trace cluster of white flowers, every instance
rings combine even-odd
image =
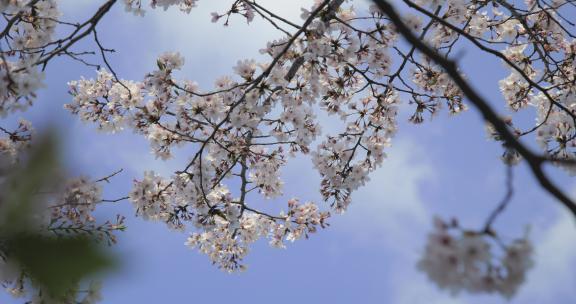
[[[210,257],[213,262],[217,263],[219,267],[227,271],[244,270],[245,266],[240,263],[249,251],[249,245],[263,237],[267,237],[271,246],[285,248],[284,241],[294,241],[315,232],[318,226],[323,227],[327,225],[326,220],[331,214],[324,212],[320,212],[315,204],[311,203],[301,204],[295,199],[290,199],[288,203],[288,212],[285,216],[282,212],[279,217],[272,217],[249,210],[244,216],[240,216],[245,209],[241,207],[228,205],[225,213],[217,213],[213,223],[212,228],[200,233],[194,233],[188,238],[186,245],[199,250]]]
[[[8,166],[14,164],[18,159],[21,151],[29,146],[32,139],[33,133],[33,129],[31,123],[25,120],[21,119],[18,124],[18,127],[13,131],[9,131],[5,129],[1,128],[0,130],[5,133],[8,137],[0,137],[0,166]]]
[[[419,0],[414,2],[432,13],[438,6],[442,7],[439,15],[455,27],[462,27],[462,35],[458,35],[454,29],[438,23],[432,25],[433,32],[424,39],[440,50],[444,48],[450,50],[463,34],[469,35],[467,39],[479,44],[485,43],[482,50],[495,54],[499,53],[510,73],[507,77],[499,81],[499,86],[508,107],[515,112],[530,106],[536,107],[538,113],[535,127],[527,130],[513,129],[517,136],[523,136],[534,133],[538,142],[547,156],[561,160],[575,159],[576,133],[574,122],[576,118],[576,86],[575,77],[576,63],[575,59],[576,41],[570,33],[571,27],[566,27],[561,16],[556,12],[567,2],[561,1],[552,3],[548,6],[542,7],[535,1],[527,0],[521,9],[521,4],[505,4],[501,5],[457,0],[438,1],[432,0]],[[424,58],[424,64],[420,63],[414,66],[414,82],[424,90],[453,100],[447,104],[454,113],[466,107],[461,104],[461,96],[452,84],[447,92],[433,90],[428,87],[442,88],[442,84],[450,84],[446,74],[437,68],[429,67]],[[425,110],[435,114],[435,104],[424,102],[413,96],[421,110],[411,118],[416,122],[421,122],[423,118],[421,113]],[[576,171],[576,166],[566,162],[555,163],[567,170],[573,175]],[[507,151],[507,156],[514,155],[512,163],[518,163],[519,155],[513,151]],[[496,44],[501,44],[502,48],[492,48]],[[502,140],[497,134],[491,138]],[[508,157],[503,158],[507,161],[512,159]],[[410,20],[409,25],[416,22]],[[508,124],[513,125],[511,119]]]
[[[198,249],[207,255],[224,270],[231,271],[245,267],[240,263],[248,251],[249,245],[262,237],[269,237],[271,245],[278,247],[283,247],[283,240],[293,241],[316,231],[318,226],[325,227],[329,213],[319,211],[317,205],[310,203],[300,205],[297,200],[289,200],[287,214],[274,217],[245,206],[231,195],[230,191],[223,185],[216,187],[206,194],[204,203],[198,185],[193,184],[187,174],[176,175],[170,183],[152,172],[147,172],[143,180],[135,182],[135,186],[130,196],[135,205],[138,214],[146,219],[166,222],[171,229],[183,230],[188,222],[201,231],[193,233],[187,241],[187,245]],[[210,183],[209,179],[204,183]]]
[[[420,97],[415,97],[415,102],[418,106],[416,111],[411,120],[413,123],[420,123],[423,121],[422,112],[427,111],[434,115],[439,107],[441,108],[440,100],[445,100],[450,114],[457,114],[467,109],[466,105],[462,103],[463,99],[462,95],[456,84],[451,80],[449,75],[433,64],[432,65],[426,57],[421,65],[414,68],[413,73],[413,80],[415,84],[425,91],[435,96],[425,101]]]
[[[430,279],[441,288],[450,290],[454,294],[463,291],[467,291],[471,293],[499,293],[508,298],[512,297],[526,278],[526,273],[533,265],[532,256],[533,252],[531,243],[526,238],[516,239],[506,246],[492,233],[478,232],[462,230],[455,221],[449,223],[437,218],[435,218],[435,230],[429,236],[424,255],[418,263],[418,267],[427,274]],[[500,256],[495,254],[492,244],[497,244],[501,252]]]
[[[6,46],[2,45],[2,55],[0,59],[0,117],[4,117],[11,112],[24,110],[31,105],[36,97],[35,93],[42,85],[44,74],[37,64],[40,58],[41,50],[52,42],[60,14],[55,0],[36,1],[31,7],[28,1],[9,1],[3,5],[3,14],[16,18],[13,23],[8,22],[4,31],[0,34],[0,38],[6,41]]]
[[[243,61],[238,61],[237,65],[234,68],[235,73],[236,73],[243,78],[247,80],[251,80],[257,68],[256,61],[254,60],[241,60]]]
[[[85,176],[82,176],[77,178],[68,180],[65,186],[61,197],[58,201],[59,203],[58,207],[53,209],[59,214],[63,214],[71,222],[75,223],[94,222],[95,220],[91,214],[95,209],[97,204],[101,201],[102,189],[99,184],[95,183]]]
[[[186,13],[190,12],[192,8],[196,7],[198,0],[149,0],[151,8],[161,7],[165,10],[172,6],[178,6],[181,11]],[[125,11],[131,12],[135,15],[139,16],[143,16],[145,12],[143,7],[142,0],[124,0],[125,6]]]
[[[123,129],[123,125],[127,119],[124,115],[126,111],[134,107],[140,103],[141,97],[140,90],[141,84],[123,81],[123,83],[128,89],[125,88],[122,84],[112,81],[113,75],[104,70],[98,71],[98,77],[97,81],[89,80],[83,80],[70,82],[70,93],[74,96],[75,104],[67,104],[66,108],[75,114],[79,114],[81,119],[86,121],[99,123],[98,128],[104,131],[117,131]],[[95,98],[103,96],[107,93],[108,99],[108,103],[94,103]],[[86,111],[85,108],[91,108],[91,111]]]
[[[349,125],[343,134],[330,138],[313,153],[314,162],[323,177],[322,190],[326,200],[333,199],[334,209],[341,212],[350,202],[350,193],[368,181],[368,174],[381,164],[385,155],[384,151],[396,129],[396,109],[399,99],[397,92],[390,88],[372,92],[360,102],[356,101],[362,87],[372,80],[368,74],[357,74],[347,65],[368,62],[374,74],[385,76],[389,71],[392,63],[385,47],[379,44],[380,38],[391,43],[384,33],[378,38],[367,35],[359,37],[345,25],[315,18],[308,26],[312,34],[292,42],[293,47],[286,47],[285,43],[271,43],[262,51],[277,59],[274,65],[260,64],[253,60],[241,60],[234,69],[238,82],[229,76],[216,80],[214,92],[202,93],[192,81],[174,79],[171,72],[181,68],[184,60],[176,53],[162,54],[158,60],[158,69],[147,74],[143,82],[115,81],[110,72],[100,71],[96,79],[70,82],[70,91],[75,100],[66,107],[84,120],[95,122],[103,130],[117,130],[131,128],[148,138],[154,153],[162,159],[170,158],[172,147],[189,143],[201,144],[200,148],[185,169],[166,181],[152,172],[145,173],[144,180],[136,182],[131,195],[140,216],[168,223],[171,228],[185,229],[183,222],[190,221],[223,242],[233,241],[238,232],[214,233],[211,229],[222,228],[221,221],[242,225],[245,216],[252,214],[275,222],[284,217],[261,214],[247,205],[254,197],[248,193],[255,189],[267,199],[283,194],[280,170],[287,158],[298,152],[308,153],[312,143],[321,132],[313,109],[319,106],[331,114],[336,114]],[[237,175],[241,180],[240,197],[233,197],[223,181]],[[289,233],[289,239],[296,239],[320,222],[311,221]],[[275,229],[278,242],[289,232],[285,222]],[[351,8],[338,13],[342,20],[350,20],[353,16]],[[299,212],[307,210],[320,214],[318,206],[310,204]],[[300,57],[309,58],[311,62],[301,63]],[[324,96],[322,103],[317,105],[317,100]],[[330,46],[335,38],[338,46]],[[235,256],[245,256],[238,251]],[[292,69],[298,72],[290,76]],[[312,12],[321,4],[317,3]]]
[[[218,22],[221,18],[226,17],[224,25],[227,26],[229,25],[229,19],[232,14],[240,15],[244,17],[248,23],[252,22],[255,16],[255,11],[254,4],[247,0],[238,0],[233,3],[229,10],[223,13],[213,12],[211,13],[212,19],[210,20],[214,23]]]
[[[170,193],[166,189],[171,185],[153,172],[149,171],[144,173],[144,178],[140,181],[135,181],[135,184],[130,194],[130,198],[134,204],[136,210],[136,214],[148,220],[149,219],[155,220],[160,219],[166,220],[174,210],[171,210],[168,198]]]
[[[174,147],[193,146],[193,154],[180,170],[167,178],[150,171],[135,182],[130,195],[138,216],[167,224],[169,228],[192,233],[186,244],[208,255],[212,261],[227,271],[243,269],[242,259],[248,254],[250,244],[261,238],[268,238],[271,246],[284,247],[285,240],[294,241],[325,226],[329,213],[315,203],[300,204],[296,199],[289,200],[287,214],[276,210],[270,213],[254,208],[256,201],[283,196],[282,168],[297,154],[309,155],[321,177],[320,192],[335,212],[343,212],[352,201],[352,193],[369,181],[371,173],[381,166],[397,129],[398,112],[402,104],[414,111],[409,121],[423,124],[426,114],[435,115],[446,105],[448,113],[457,114],[466,110],[461,91],[445,72],[429,59],[401,43],[395,27],[374,5],[366,12],[347,4],[347,0],[315,1],[311,8],[302,10],[303,24],[297,25],[266,10],[254,1],[235,0],[226,12],[212,14],[212,22],[223,20],[227,26],[232,15],[240,15],[249,23],[258,15],[288,35],[268,43],[260,52],[271,57],[267,60],[240,59],[230,74],[217,79],[212,91],[202,91],[194,81],[177,79],[174,72],[183,68],[185,58],[176,52],[161,54],[154,69],[135,82],[118,78],[115,72],[99,69],[95,79],[82,79],[68,83],[73,101],[65,106],[70,112],[108,132],[131,130],[147,139],[155,156],[163,160],[171,158]],[[515,127],[511,118],[505,120],[517,137],[533,133],[547,156],[561,160],[576,158],[576,41],[561,22],[563,17],[555,12],[566,3],[558,0],[548,4],[527,0],[522,8],[492,1],[450,0],[412,0],[429,14],[407,14],[403,19],[414,34],[446,56],[455,52],[463,40],[471,40],[483,50],[501,57],[510,73],[498,83],[508,108],[515,112],[531,106],[537,109],[536,127],[525,132]],[[0,59],[0,118],[31,105],[42,83],[43,69],[51,58],[62,54],[85,63],[70,47],[85,27],[60,20],[55,0],[3,0],[0,5],[7,22],[5,31],[0,32],[2,55]],[[518,240],[503,248],[503,257],[496,258],[488,239],[496,235],[463,231],[439,220],[420,266],[436,283],[453,291],[498,292],[506,296],[514,294],[530,266],[530,243],[526,240]],[[68,183],[62,195],[53,206],[51,230],[56,233],[87,227],[114,241],[111,232],[122,228],[122,220],[98,226],[90,214],[102,199],[99,185],[83,176]],[[0,155],[12,164],[31,139],[31,127],[23,121],[15,131],[2,130],[7,138],[0,138]],[[167,9],[175,5],[188,14],[198,0],[123,0],[126,10],[140,16],[146,7]],[[323,134],[318,119],[319,111],[340,120],[341,129]],[[94,26],[115,1],[107,1],[87,24]],[[75,27],[72,35],[58,38],[56,28],[59,24]],[[503,158],[510,164],[521,161],[517,152],[507,149]],[[576,166],[557,162],[572,173],[576,172]],[[491,139],[502,140],[501,136],[489,128]],[[100,298],[95,291],[85,302],[89,303]]]
[[[198,148],[183,169],[167,180],[151,172],[146,173],[143,180],[137,181],[131,195],[140,216],[165,222],[173,229],[187,230],[186,221],[200,231],[194,232],[188,243],[207,254],[224,269],[238,269],[248,250],[247,244],[259,237],[272,235],[275,246],[283,246],[282,239],[297,239],[302,232],[289,228],[294,222],[251,208],[257,192],[265,199],[283,195],[280,169],[297,153],[309,154],[322,179],[319,191],[336,212],[343,212],[352,200],[352,193],[368,181],[371,173],[381,165],[396,132],[398,109],[405,97],[414,108],[412,123],[423,123],[426,112],[436,115],[445,104],[452,115],[466,110],[461,91],[445,72],[425,57],[400,50],[395,29],[374,6],[367,14],[342,5],[344,1],[316,2],[312,8],[303,10],[303,36],[282,38],[268,43],[261,53],[270,55],[272,61],[262,63],[249,59],[239,60],[233,70],[234,74],[216,79],[213,91],[203,92],[193,81],[175,79],[172,72],[182,68],[185,59],[177,53],[165,53],[158,58],[157,69],[147,74],[141,82],[114,79],[111,73],[101,70],[96,79],[74,81],[69,84],[73,102],[66,107],[84,120],[96,123],[100,129],[113,131],[129,128],[146,137],[155,155],[162,159],[170,158],[173,147],[191,144]],[[473,38],[497,42],[507,47],[500,52],[513,73],[499,84],[510,108],[516,111],[528,105],[537,105],[542,126],[538,130],[538,141],[548,148],[552,141],[559,142],[557,149],[573,149],[574,126],[570,114],[555,104],[551,107],[545,92],[535,93],[535,83],[555,82],[554,88],[546,91],[557,104],[573,110],[574,97],[573,72],[575,46],[560,33],[561,27],[538,25],[543,30],[537,34],[551,33],[557,45],[546,50],[559,52],[565,58],[556,70],[549,67],[550,78],[535,78],[542,73],[534,63],[537,52],[526,53],[530,34],[519,20],[496,5],[459,0],[433,1],[416,1],[454,26],[463,26],[462,32]],[[410,28],[437,49],[450,51],[462,35],[440,23],[412,15],[405,18]],[[336,134],[328,134],[315,148],[311,146],[322,132],[315,113],[320,110],[341,119],[344,129]],[[222,14],[213,13],[213,22],[238,13],[251,21],[257,10],[248,1],[235,1],[230,10]],[[533,4],[526,22],[539,24],[548,20]],[[514,151],[507,151],[507,160],[512,163],[520,161]],[[320,215],[319,207],[311,203],[304,209]],[[164,7],[182,2],[178,1],[155,2]],[[341,7],[334,11],[336,18],[326,11],[334,4]],[[574,152],[562,152],[558,157],[569,158]],[[141,6],[139,1],[129,1],[133,7]],[[250,226],[250,235],[243,233]],[[392,53],[400,55],[393,60]]]
[[[99,204],[108,201],[102,198],[102,188],[101,183],[108,178],[94,181],[84,175],[74,178],[65,179],[61,190],[53,194],[47,207],[48,212],[45,217],[45,222],[40,229],[48,232],[48,235],[65,236],[81,235],[94,237],[96,241],[107,243],[109,245],[116,243],[116,236],[113,232],[124,229],[124,216],[117,215],[115,221],[98,222],[93,213]]]
[[[536,127],[527,132],[516,132],[521,136],[535,132],[537,141],[548,156],[557,159],[571,160],[576,158],[576,131],[574,123],[576,116],[576,40],[565,37],[565,31],[554,19],[553,13],[547,14],[541,11],[532,3],[528,0],[528,6],[532,13],[524,21],[530,26],[527,30],[515,18],[513,23],[500,32],[514,31],[514,33],[505,35],[513,44],[501,52],[508,61],[505,66],[511,70],[510,75],[499,82],[502,93],[509,107],[515,112],[531,105],[537,109]],[[535,55],[542,52],[553,53],[559,58],[552,61],[546,58],[540,59]],[[576,174],[576,166],[563,162],[556,163],[572,174]],[[540,42],[530,47],[534,39]]]
[[[256,155],[251,161],[255,162],[250,165],[249,181],[255,185],[258,185],[258,189],[262,195],[263,195],[267,198],[273,198],[282,195],[283,182],[280,177],[280,168],[285,162],[281,155],[274,157],[258,157],[258,155],[266,155],[266,150],[260,147],[253,147],[252,150]]]
[[[529,89],[529,84],[521,79],[523,78],[517,73],[512,72],[509,76],[499,81],[500,89],[510,108],[516,111],[528,105],[531,98],[531,93]]]

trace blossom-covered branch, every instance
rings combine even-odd
[[[532,247],[527,236],[505,243],[492,225],[512,200],[512,166],[525,160],[542,186],[576,216],[576,205],[543,171],[547,162],[576,173],[576,43],[573,23],[564,13],[574,0],[507,2],[503,0],[402,0],[402,16],[388,1],[378,0],[368,9],[357,9],[351,0],[316,0],[310,8],[302,8],[301,22],[292,21],[255,0],[230,0],[226,10],[210,14],[213,22],[232,27],[236,17],[249,23],[258,18],[278,31],[279,37],[262,48],[263,60],[239,59],[231,74],[217,78],[212,89],[203,89],[191,79],[175,77],[186,61],[178,51],[159,55],[155,66],[139,80],[126,80],[108,61],[112,52],[97,27],[118,1],[107,0],[84,22],[62,22],[55,0],[0,1],[6,22],[0,46],[0,115],[5,116],[31,105],[49,62],[59,55],[98,69],[94,78],[83,78],[69,83],[70,102],[64,107],[82,120],[110,133],[131,130],[149,141],[152,152],[162,161],[173,157],[174,148],[187,147],[191,154],[171,176],[162,176],[152,171],[144,172],[124,198],[101,199],[99,184],[110,180],[116,173],[94,181],[82,177],[68,182],[64,195],[49,207],[59,218],[45,228],[52,234],[104,233],[102,239],[114,242],[112,233],[122,223],[95,224],[90,214],[98,204],[131,200],[137,216],[166,224],[169,228],[190,233],[186,244],[209,256],[212,262],[225,271],[242,270],[251,244],[264,237],[272,246],[284,248],[287,241],[301,239],[328,225],[327,220],[334,213],[343,213],[353,201],[353,193],[368,182],[372,173],[381,166],[397,132],[399,111],[407,110],[412,124],[423,124],[445,109],[452,116],[466,112],[468,102],[481,112],[488,125],[489,138],[503,143],[503,159],[509,171],[506,196],[480,229],[465,229],[456,221],[437,220],[419,267],[439,285],[455,292],[497,292],[509,298],[518,290],[532,264]],[[470,47],[503,62],[510,75],[498,82],[506,106],[513,114],[531,106],[537,110],[536,124],[517,128],[515,118],[503,117],[474,89],[458,67],[455,53]],[[295,198],[300,193],[285,194],[281,169],[298,154],[310,157],[321,178],[319,190],[324,202],[309,202]],[[32,141],[31,125],[23,121],[15,128],[0,125],[0,152],[13,164]],[[177,7],[187,14],[198,4],[198,0],[123,0],[125,10],[139,17],[148,9]],[[94,51],[72,51],[77,42],[89,36],[94,40]],[[338,121],[338,130],[322,130],[321,113]],[[534,138],[543,151],[535,153],[524,141]],[[69,28],[71,32],[58,39],[55,27]],[[287,202],[279,206],[260,203],[274,198]]]

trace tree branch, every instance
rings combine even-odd
[[[522,144],[512,133],[487,102],[463,78],[459,73],[455,63],[441,55],[415,36],[403,21],[394,8],[388,1],[382,0],[373,0],[384,14],[388,16],[391,22],[395,25],[398,32],[410,43],[425,55],[442,67],[449,75],[462,91],[462,92],[480,112],[486,121],[492,124],[496,130],[502,137],[508,146],[514,149],[525,158],[533,174],[543,188],[561,202],[576,218],[576,204],[548,178],[542,167],[547,158],[535,154]]]

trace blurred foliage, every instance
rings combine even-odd
[[[56,140],[53,134],[49,133],[41,138],[35,147],[29,152],[28,159],[24,159],[24,163],[11,167],[6,175],[0,199],[0,225],[2,234],[14,234],[28,230],[33,226],[38,219],[35,219],[33,215],[41,207],[41,202],[38,202],[38,197],[37,192],[44,186],[53,183],[53,177],[56,176],[58,165]]]
[[[18,235],[8,243],[11,251],[11,255],[33,280],[52,296],[57,297],[62,296],[72,289],[86,276],[113,266],[113,261],[93,240],[84,237],[70,238],[61,238],[45,237],[37,235]]]
[[[48,208],[38,193],[41,189],[52,187],[56,188],[59,183],[57,141],[52,132],[41,137],[29,154],[27,158],[22,160],[20,164],[11,168],[3,178],[0,188],[0,235],[1,245],[0,249],[6,259],[16,263],[21,269],[24,275],[28,277],[33,285],[45,292],[52,298],[58,298],[63,297],[76,288],[83,279],[94,274],[111,268],[115,265],[114,261],[106,251],[92,238],[85,236],[57,236],[49,235],[47,231],[41,229]]]

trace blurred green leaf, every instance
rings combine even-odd
[[[73,288],[85,277],[113,267],[115,263],[94,241],[88,238],[54,238],[35,235],[19,235],[9,241],[10,255],[30,276],[33,281],[54,297],[60,297]]]
[[[18,233],[24,231],[32,224],[31,221],[38,220],[31,217],[35,209],[39,207],[35,200],[43,186],[53,181],[57,171],[56,142],[55,137],[50,133],[41,137],[41,139],[30,152],[29,157],[22,167],[16,167],[12,169],[5,184],[0,206],[1,217],[0,218],[0,230],[4,234]]]
[[[0,240],[2,240],[2,249],[8,258],[17,263],[34,284],[53,298],[59,299],[75,289],[83,278],[104,270],[109,269],[115,265],[114,261],[94,239],[86,237],[71,236],[49,237],[37,229],[41,227],[41,214],[47,211],[42,209],[46,207],[43,201],[47,198],[38,192],[46,190],[51,191],[58,186],[58,167],[57,142],[53,133],[46,133],[40,139],[21,164],[10,169],[0,192]]]

